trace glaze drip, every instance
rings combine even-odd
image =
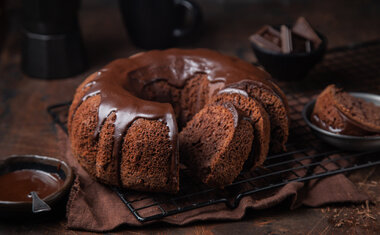
[[[114,123],[115,130],[113,135],[114,141],[112,153],[112,157],[120,166],[120,153],[124,135],[133,122],[139,118],[155,120],[159,119],[169,127],[169,138],[172,142],[173,148],[177,149],[177,127],[174,112],[170,104],[161,103],[146,101],[138,98],[125,89],[126,84],[126,79],[122,79],[122,77],[117,77],[111,70],[103,70],[98,72],[95,80],[91,82],[91,85],[82,99],[82,102],[92,96],[100,94],[101,98],[101,102],[98,111],[98,124],[94,133],[94,138],[98,137],[101,131],[103,124],[110,114],[114,112],[116,115],[116,119]],[[172,166],[173,176],[175,175],[178,158],[177,153],[172,158]]]

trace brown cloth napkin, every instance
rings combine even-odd
[[[240,220],[245,214],[247,209],[260,210],[272,207],[286,201],[290,203],[290,208],[293,209],[302,205],[316,207],[329,203],[344,202],[361,202],[369,199],[368,196],[358,191],[353,183],[343,175],[339,174],[317,180],[313,180],[306,184],[298,182],[289,183],[272,194],[259,199],[249,196],[242,198],[238,207],[234,209],[230,209],[223,203],[209,206],[166,217],[155,222],[164,222],[172,224],[181,225],[187,224],[195,221],[216,220]],[[75,229],[99,232],[109,231],[114,229],[121,225],[143,226],[154,222],[148,222],[140,223],[123,203],[116,193],[109,188],[93,180],[80,166],[72,155],[69,144],[65,136],[62,143],[66,148],[66,153],[65,157],[68,163],[73,167],[76,172],[77,176],[71,191],[67,207],[67,227],[70,229]],[[324,167],[329,168],[335,167],[333,162]]]

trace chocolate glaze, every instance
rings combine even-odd
[[[248,93],[244,90],[239,89],[231,87],[227,87],[223,89],[218,92],[218,94],[239,94],[248,98],[249,97]]]
[[[32,198],[28,196],[30,192],[35,191],[38,195],[42,199],[51,194],[57,191],[63,185],[63,181],[57,175],[37,170],[17,170],[0,176],[0,201],[32,201]]]
[[[101,100],[98,113],[98,124],[93,136],[98,137],[102,126],[106,119],[111,113],[115,112],[116,116],[114,137],[113,154],[113,159],[120,162],[119,155],[123,138],[128,128],[136,119],[141,118],[160,120],[165,123],[169,128],[169,137],[172,142],[173,149],[172,164],[173,180],[178,174],[178,155],[177,126],[174,111],[170,104],[144,100],[139,98],[145,86],[152,82],[159,80],[165,80],[171,85],[178,87],[183,87],[187,79],[192,78],[195,74],[200,73],[206,74],[210,83],[215,83],[222,82],[225,86],[239,82],[243,80],[252,80],[257,81],[269,87],[285,100],[282,92],[274,84],[267,80],[270,76],[265,72],[255,67],[248,63],[233,57],[224,56],[217,52],[205,49],[186,50],[176,49],[170,49],[162,51],[151,51],[129,58],[119,59],[112,62],[103,69],[98,72],[95,79],[84,86],[87,90],[82,98],[82,102],[88,98],[97,95],[101,95]],[[75,110],[79,107],[80,103],[73,109]]]
[[[92,82],[88,83],[88,89],[86,93],[82,98],[82,102],[88,98],[97,95],[101,95],[101,103],[98,110],[98,124],[94,133],[94,138],[97,138],[100,133],[103,124],[108,116],[114,112],[116,113],[114,137],[114,142],[112,154],[112,158],[116,161],[118,166],[120,166],[120,153],[122,141],[127,129],[136,119],[141,118],[164,121],[169,129],[169,137],[173,144],[173,148],[177,148],[177,127],[174,112],[170,104],[146,101],[135,96],[125,88],[127,85],[127,80],[123,73],[118,74],[119,71],[106,68],[98,72],[96,78]],[[176,167],[178,159],[178,156],[172,156],[172,168],[173,172],[177,171]],[[119,176],[120,169],[119,168],[118,174]],[[174,176],[173,180],[177,178]]]

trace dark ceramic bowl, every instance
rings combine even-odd
[[[325,142],[336,147],[344,150],[355,151],[380,151],[380,136],[355,136],[343,135],[330,132],[326,130],[320,128],[312,123],[310,119],[316,100],[313,100],[306,104],[303,110],[302,115],[306,123],[317,137],[318,137]],[[351,95],[355,97],[361,98],[378,106],[380,106],[380,96],[366,93],[362,93],[350,92]]]
[[[251,41],[251,46],[256,57],[261,65],[275,78],[288,81],[293,80],[299,80],[305,77],[308,73],[316,64],[322,60],[327,48],[327,40],[325,36],[320,33],[321,32],[316,31],[322,42],[319,47],[313,50],[309,53],[298,53],[284,54],[277,52],[272,51],[261,47],[252,42]],[[273,28],[277,29],[281,28],[278,26],[272,26]]]
[[[64,162],[55,158],[33,155],[13,155],[0,160],[0,175],[19,170],[27,169],[44,171],[50,173],[56,173],[64,182],[60,189],[42,199],[52,208],[52,212],[40,212],[43,214],[47,214],[56,212],[58,204],[66,197],[73,182],[73,173],[71,167]],[[39,215],[32,213],[32,202],[0,201],[0,218],[18,218]]]

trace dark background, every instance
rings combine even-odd
[[[304,16],[315,28],[327,36],[329,40],[329,48],[379,38],[380,34],[380,2],[375,0],[320,0],[316,1],[308,0],[203,0],[196,2],[201,6],[204,17],[204,22],[201,31],[192,37],[182,40],[175,46],[192,48],[201,47],[215,49],[228,54],[236,55],[236,51],[244,51],[244,57],[248,60],[254,61],[247,38],[265,24],[275,24],[292,23],[300,16]],[[80,25],[86,49],[87,49],[90,66],[100,66],[114,58],[128,56],[140,50],[132,45],[123,24],[119,10],[117,0],[83,0],[79,14]],[[21,31],[20,16],[21,12],[19,0],[6,1],[7,15],[10,21],[10,31],[17,32]]]
[[[37,154],[61,158],[63,154],[58,141],[58,129],[52,122],[46,111],[48,105],[70,100],[76,88],[87,75],[115,58],[128,56],[142,50],[133,46],[123,25],[116,0],[83,0],[79,15],[81,29],[90,67],[80,75],[66,79],[49,81],[29,78],[23,74],[20,68],[21,56],[21,40],[20,2],[12,0],[6,1],[7,33],[1,30],[0,41],[2,48],[0,52],[0,157],[15,154]],[[251,0],[198,0],[204,14],[204,23],[200,33],[180,42],[176,46],[189,48],[202,47],[214,49],[232,55],[236,55],[251,62],[255,60],[249,45],[248,36],[265,24],[293,23],[299,15],[306,17],[313,26],[328,37],[329,48],[377,39],[380,39],[380,1],[374,0],[351,1],[337,0]],[[380,199],[380,176],[378,166],[353,173],[349,177],[358,187],[366,192],[377,202],[377,206],[371,205],[371,210],[375,211],[375,220],[368,218],[360,225],[338,224],[333,220],[338,213],[352,215],[359,221],[363,217],[355,212],[363,209],[363,205],[328,205],[323,208],[302,208],[292,211],[279,207],[263,212],[249,211],[248,215],[241,221],[206,222],[180,227],[162,224],[143,228],[121,228],[122,231],[147,234],[158,232],[165,234],[247,234],[251,233],[266,234],[345,234],[350,233],[375,234],[379,232],[380,216],[378,210]],[[63,214],[45,222],[25,221],[18,223],[0,222],[0,233],[9,234],[19,233],[44,234],[78,233],[74,231],[65,230],[65,220]],[[0,27],[4,28],[4,22],[2,18]]]

